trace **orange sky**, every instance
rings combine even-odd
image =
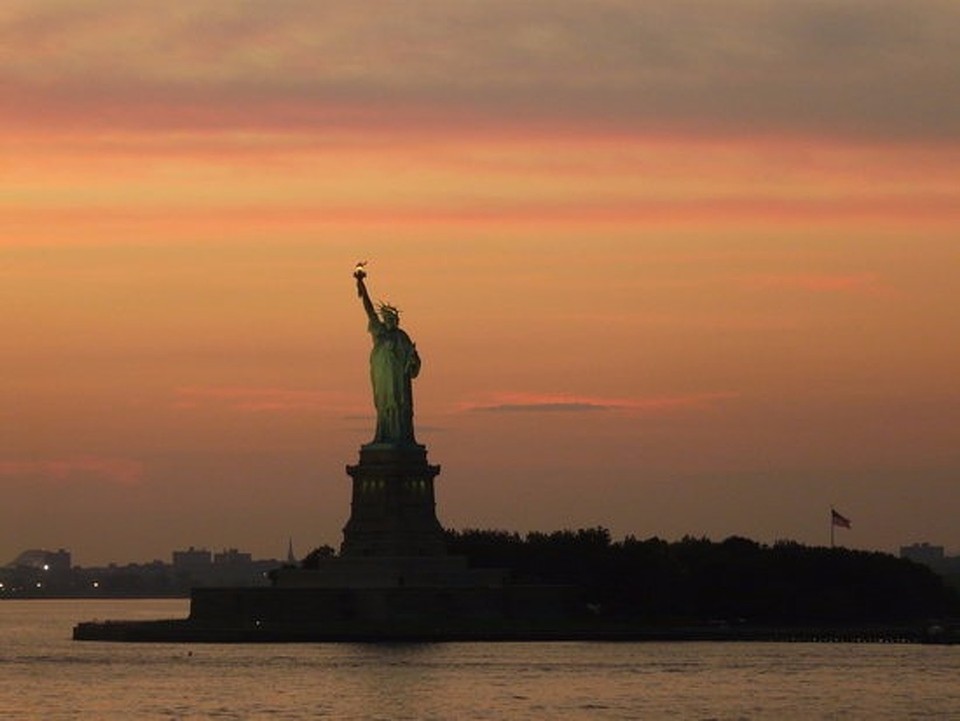
[[[839,539],[853,547],[890,549],[923,539],[960,551],[955,522],[960,464],[960,291],[955,279],[960,253],[960,123],[954,43],[960,10],[950,2],[754,3],[586,2],[265,3],[20,2],[0,9],[0,295],[6,310],[0,328],[0,562],[29,547],[68,547],[80,564],[167,558],[172,548],[240,546],[259,556],[282,556],[289,536],[301,553],[320,543],[338,544],[350,501],[345,466],[372,433],[365,322],[350,276],[355,260],[369,259],[371,293],[397,305],[425,363],[415,387],[418,435],[444,470],[438,480],[439,516],[448,526],[526,530],[605,525],[617,536],[737,535],[825,544],[831,503],[855,522]]]

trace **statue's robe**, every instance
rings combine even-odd
[[[377,425],[373,443],[414,444],[412,380],[418,375],[421,363],[415,345],[404,331],[396,327],[391,329],[378,319],[371,319],[369,329],[373,342],[370,358],[370,368],[375,407],[377,412]]]

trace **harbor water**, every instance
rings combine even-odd
[[[80,620],[183,618],[189,602],[178,600],[114,600],[0,601],[0,719],[748,719],[960,719],[960,646],[928,646],[912,644],[756,643],[645,643],[607,642],[397,644],[265,644],[261,645],[127,644],[71,641],[71,627]]]

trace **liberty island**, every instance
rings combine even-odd
[[[368,368],[376,419],[371,441],[360,444],[358,462],[344,467],[351,484],[350,511],[338,554],[312,554],[306,562],[274,569],[269,587],[196,587],[191,590],[189,616],[181,620],[81,622],[73,628],[76,640],[188,642],[367,641],[708,640],[767,641],[863,641],[956,643],[956,624],[933,624],[923,619],[951,617],[957,600],[929,570],[878,555],[780,544],[770,548],[734,536],[719,544],[690,537],[672,545],[655,538],[640,542],[631,537],[612,545],[605,529],[537,535],[533,542],[499,532],[446,532],[437,518],[435,484],[441,467],[428,462],[428,448],[415,439],[413,381],[420,376],[423,361],[411,337],[400,326],[400,310],[389,304],[370,301],[364,264],[358,264],[353,274],[372,343]],[[910,594],[888,592],[893,588],[911,588]]]

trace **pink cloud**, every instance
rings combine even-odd
[[[144,475],[144,466],[142,462],[130,459],[98,457],[94,456],[78,456],[65,458],[20,460],[0,460],[0,477],[30,477],[53,481],[72,481],[92,478],[124,485],[136,484],[142,480]]]
[[[739,397],[739,392],[710,392],[670,396],[657,396],[645,398],[617,398],[560,394],[512,393],[493,394],[489,399],[461,404],[461,410],[488,412],[580,412],[603,411],[629,411],[645,413],[667,412],[677,410],[706,408],[727,400]]]
[[[236,208],[226,204],[198,208],[185,208],[107,207],[65,208],[53,206],[15,209],[0,219],[0,234],[16,238],[19,245],[97,245],[130,243],[129,235],[138,235],[142,240],[176,242],[170,238],[185,233],[215,237],[266,230],[309,230],[313,233],[325,228],[396,229],[416,228],[419,232],[442,228],[557,227],[566,230],[576,226],[595,227],[602,225],[620,226],[717,228],[727,224],[760,227],[771,223],[779,226],[801,220],[808,229],[813,223],[862,223],[882,220],[888,228],[908,224],[913,228],[955,224],[960,215],[955,198],[949,208],[940,202],[917,206],[911,201],[882,200],[850,207],[827,203],[817,206],[801,201],[778,203],[775,210],[765,204],[747,200],[717,202],[695,198],[682,201],[636,200],[628,202],[517,202],[505,204],[459,203],[413,207],[367,204],[314,207],[266,205],[259,207]],[[751,286],[775,285],[774,281],[800,287],[825,276],[770,275],[746,278]],[[863,275],[853,274],[847,282],[864,283]],[[69,235],[62,229],[69,224]]]

